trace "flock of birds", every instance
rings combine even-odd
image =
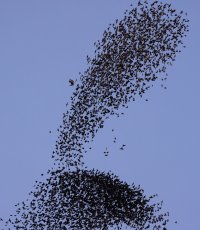
[[[69,84],[76,87],[71,99],[71,107],[63,116],[63,123],[59,128],[59,135],[52,156],[55,165],[48,170],[45,181],[36,183],[29,195],[30,197],[26,202],[18,203],[16,213],[10,216],[9,220],[5,221],[5,228],[10,229],[39,230],[64,230],[68,229],[79,230],[101,229],[106,230],[110,227],[121,229],[123,224],[137,230],[150,229],[159,230],[166,230],[169,219],[169,213],[160,213],[163,203],[151,203],[154,196],[146,197],[143,190],[133,184],[129,185],[121,180],[111,172],[107,173],[96,170],[88,170],[84,163],[85,144],[92,141],[99,129],[103,128],[105,120],[112,115],[120,116],[119,110],[123,107],[128,108],[128,103],[135,100],[137,96],[142,97],[158,78],[165,82],[167,66],[171,65],[183,44],[183,39],[188,31],[188,21],[185,17],[183,12],[178,13],[170,4],[157,1],[150,3],[146,1],[139,1],[136,7],[126,11],[122,20],[117,20],[104,31],[102,39],[95,44],[95,54],[93,58],[87,57],[88,67],[84,73],[80,75],[80,83],[76,85],[74,80],[70,79]]]

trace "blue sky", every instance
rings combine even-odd
[[[10,0],[0,0],[0,7],[0,67],[0,162],[0,216],[7,217],[14,212],[14,204],[26,199],[34,184],[34,181],[52,165],[51,156],[58,134],[56,130],[62,122],[62,113],[66,111],[66,104],[69,100],[74,88],[68,86],[68,79],[73,78],[78,78],[78,73],[84,71],[86,67],[86,54],[93,55],[94,49],[93,43],[100,38],[105,28],[116,19],[121,18],[125,10],[129,8],[132,1],[128,0],[95,0],[76,1],[62,0],[57,1],[49,0],[40,1]],[[118,118],[113,117],[106,121],[105,128],[98,133],[92,145],[92,150],[85,156],[85,160],[89,167],[107,171],[111,170],[129,183],[140,184],[144,189],[146,194],[158,193],[159,199],[164,201],[164,209],[170,212],[171,229],[182,230],[196,230],[200,229],[199,217],[200,195],[200,146],[200,106],[199,73],[200,33],[199,29],[200,16],[199,12],[200,2],[196,0],[185,1],[177,0],[171,2],[175,8],[186,11],[190,20],[190,32],[185,41],[187,47],[177,58],[173,66],[168,69],[167,91],[162,89],[158,82],[146,95],[148,102],[139,98],[124,111],[125,115]],[[106,159],[102,153],[107,147],[110,151],[110,155]],[[119,150],[122,144],[127,144],[124,151]],[[113,144],[113,137],[117,137],[117,144]],[[115,130],[114,134],[110,131],[113,127]],[[173,224],[177,220],[178,224]]]

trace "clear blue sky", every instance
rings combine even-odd
[[[26,199],[33,186],[36,179],[52,165],[51,154],[58,134],[56,130],[62,121],[62,113],[66,111],[65,105],[73,92],[73,88],[68,86],[69,78],[78,78],[78,73],[86,69],[86,54],[92,55],[94,50],[93,43],[100,38],[105,28],[116,19],[122,17],[123,13],[130,5],[132,1],[128,0],[83,0],[58,0],[36,0],[32,1],[22,0],[0,0],[0,7],[0,158],[0,217],[6,217],[14,212],[14,204]],[[119,118],[112,118],[106,121],[106,127],[99,132],[92,145],[92,149],[87,155],[85,159],[89,167],[107,171],[111,170],[129,183],[140,184],[144,189],[146,194],[158,193],[159,199],[164,201],[164,209],[170,212],[171,229],[182,230],[199,230],[200,204],[200,146],[200,81],[199,74],[200,32],[199,28],[200,16],[200,1],[196,0],[185,1],[181,0],[169,1],[177,8],[188,12],[188,16],[190,20],[190,31],[186,41],[187,48],[178,56],[176,62],[168,70],[167,90],[163,90],[157,83],[147,94],[148,102],[140,98],[125,111],[125,115]],[[110,151],[110,155],[106,159],[102,153],[107,147]],[[122,144],[126,144],[125,152],[119,150]],[[117,141],[116,145],[112,143],[116,135]],[[175,220],[179,221],[177,225],[173,224]],[[115,135],[110,131],[115,128]]]

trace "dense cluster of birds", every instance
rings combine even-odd
[[[65,230],[70,229],[78,230],[85,229],[102,229],[106,230],[110,227],[114,227],[114,229],[121,229],[122,223],[135,229],[147,229],[153,226],[156,229],[164,229],[168,221],[168,213],[156,215],[156,213],[161,209],[162,203],[153,204],[149,204],[151,199],[155,196],[145,197],[141,188],[134,185],[128,185],[127,183],[120,181],[118,177],[111,173],[104,173],[94,169],[92,170],[80,170],[71,172],[53,171],[51,173],[51,177],[44,182],[40,182],[36,190],[32,192],[34,199],[33,198],[28,207],[25,203],[17,209],[17,213],[13,222],[10,220],[12,225],[17,229],[32,229],[36,230],[51,229]]]
[[[128,102],[135,100],[138,94],[141,98],[146,91],[150,88],[157,79],[166,80],[166,70],[167,66],[172,64],[183,43],[183,39],[188,30],[188,20],[184,17],[183,12],[177,13],[171,6],[171,4],[163,3],[156,1],[151,4],[147,2],[143,2],[139,1],[138,6],[129,11],[126,11],[123,20],[117,20],[104,31],[102,39],[95,44],[95,55],[93,58],[87,57],[88,67],[84,73],[80,75],[80,84],[77,84],[71,100],[71,108],[67,112],[63,114],[63,123],[60,127],[60,134],[56,144],[56,148],[52,156],[62,166],[71,168],[80,168],[83,164],[84,144],[91,141],[95,136],[99,129],[104,127],[104,121],[112,115],[119,115],[119,110],[123,107],[128,107]]]
[[[41,230],[46,229],[51,230],[64,230],[68,229],[79,230],[100,229],[104,230],[114,227],[121,229],[123,223],[137,230],[148,229],[167,229],[168,213],[160,214],[162,203],[151,204],[152,196],[148,198],[143,194],[143,190],[139,187],[125,183],[112,173],[106,173],[95,170],[87,170],[84,163],[85,144],[93,140],[99,129],[104,127],[104,121],[112,115],[120,115],[119,110],[123,107],[128,107],[128,103],[135,100],[137,96],[141,97],[153,84],[157,79],[166,80],[166,72],[167,66],[172,64],[183,45],[183,39],[188,31],[188,21],[185,17],[183,12],[177,13],[170,4],[157,1],[150,3],[146,1],[139,1],[137,7],[125,12],[123,20],[117,20],[104,31],[102,39],[95,44],[95,54],[93,58],[87,57],[88,67],[84,73],[80,75],[80,83],[76,85],[71,101],[71,107],[63,116],[63,123],[59,129],[59,137],[52,155],[55,164],[47,173],[47,178],[45,182],[36,182],[34,190],[30,192],[30,199],[17,205],[16,214],[9,217],[4,226],[10,229],[20,229]],[[70,86],[75,85],[75,80],[69,79]],[[109,154],[106,149],[105,155]],[[125,145],[121,147],[122,151]]]

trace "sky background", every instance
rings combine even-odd
[[[32,1],[22,0],[0,0],[0,217],[7,217],[15,211],[15,204],[26,199],[28,193],[32,190],[35,180],[41,179],[40,174],[46,172],[52,164],[51,156],[58,134],[56,130],[62,122],[62,113],[66,111],[65,104],[69,101],[74,89],[67,84],[70,78],[75,79],[79,77],[78,73],[86,69],[86,55],[93,55],[94,49],[93,43],[101,38],[103,32],[116,18],[121,19],[125,10],[130,8],[131,0],[83,0],[58,0],[36,0]],[[113,117],[106,121],[104,129],[100,130],[92,144],[92,148],[85,157],[88,167],[106,171],[110,170],[129,183],[140,184],[147,195],[158,193],[158,200],[164,200],[163,209],[170,212],[170,230],[200,230],[200,224],[200,126],[200,82],[199,73],[200,33],[199,29],[200,15],[200,1],[196,0],[185,1],[178,0],[165,2],[171,2],[175,8],[186,11],[190,20],[190,32],[185,41],[187,48],[180,54],[172,67],[168,68],[167,91],[160,87],[159,82],[145,95],[149,102],[139,98],[124,111],[125,115],[119,118]],[[107,147],[110,152],[109,157],[104,157],[103,152]],[[124,152],[119,149],[122,144],[127,144]],[[112,143],[115,136],[117,140],[117,144]],[[115,131],[111,132],[112,127]],[[178,224],[173,223],[177,220]]]

